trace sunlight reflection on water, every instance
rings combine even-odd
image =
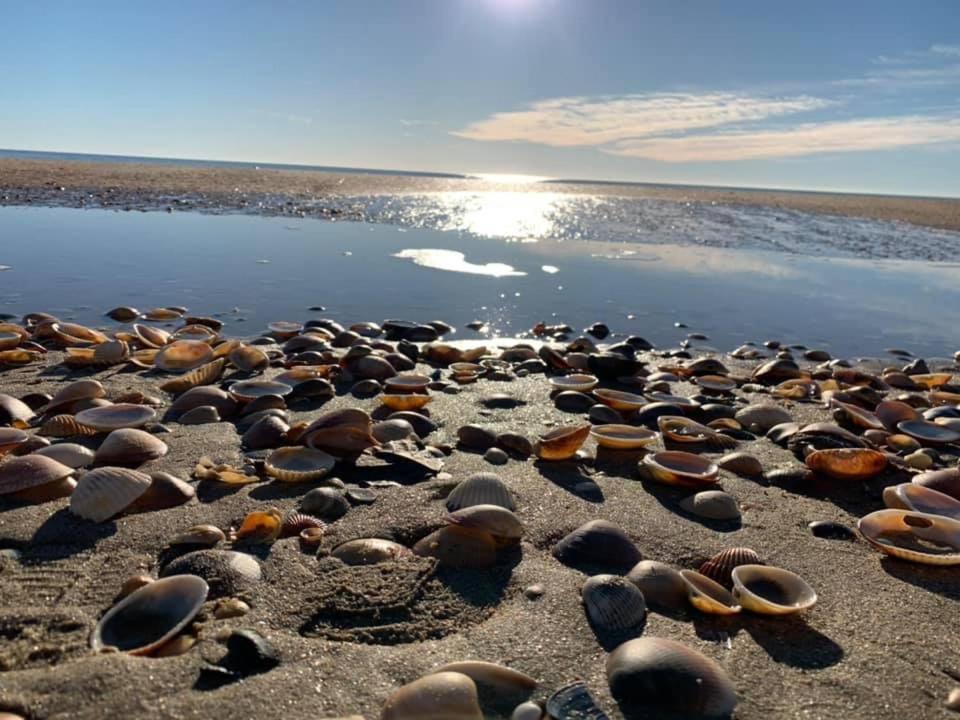
[[[525,276],[527,272],[517,271],[509,264],[491,262],[482,265],[467,262],[464,253],[450,250],[436,249],[405,249],[394,254],[394,257],[413,260],[415,264],[425,267],[448,271],[497,277],[512,277]]]
[[[438,197],[448,213],[448,221],[442,229],[468,232],[482,237],[497,238],[522,242],[536,242],[554,234],[554,217],[561,209],[562,196],[554,193],[539,193],[487,192],[483,193],[445,193]]]

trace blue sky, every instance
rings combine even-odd
[[[0,2],[3,30],[0,52],[0,147],[23,149],[446,171],[960,196],[960,3],[895,0],[807,2],[592,0],[388,0],[236,2]]]

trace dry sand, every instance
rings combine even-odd
[[[811,520],[835,520],[853,527],[858,517],[881,507],[881,487],[904,479],[891,471],[875,481],[834,487],[782,488],[723,474],[721,485],[743,505],[743,527],[728,532],[707,527],[676,510],[677,493],[638,481],[633,454],[600,453],[593,467],[511,460],[505,467],[491,467],[476,453],[456,451],[445,461],[452,478],[381,490],[374,505],[355,508],[332,526],[330,542],[375,534],[409,543],[440,525],[445,493],[471,472],[494,469],[513,489],[526,534],[519,553],[492,571],[445,571],[428,579],[414,571],[335,568],[302,551],[294,538],[262,549],[264,580],[243,594],[254,609],[248,616],[230,620],[204,619],[200,643],[185,655],[164,659],[92,654],[87,645],[89,632],[127,576],[156,566],[157,555],[172,533],[197,523],[233,526],[248,512],[268,504],[291,510],[308,487],[256,484],[234,492],[201,484],[193,504],[95,525],[72,517],[64,500],[25,508],[0,504],[0,547],[20,549],[20,561],[0,557],[0,706],[34,718],[168,717],[175,718],[330,718],[357,714],[373,720],[391,691],[443,663],[470,658],[500,662],[533,675],[541,683],[533,696],[540,700],[566,681],[582,677],[613,718],[621,717],[609,695],[604,674],[605,650],[587,623],[578,595],[585,575],[554,560],[549,551],[559,537],[585,521],[602,517],[623,526],[646,557],[689,568],[726,546],[751,546],[768,562],[802,574],[819,593],[819,604],[803,618],[765,619],[748,615],[724,621],[692,612],[671,617],[651,612],[642,634],[677,639],[716,659],[733,679],[739,699],[737,720],[780,718],[948,718],[942,703],[960,675],[960,585],[956,569],[928,567],[887,559],[864,543],[817,539],[806,529]],[[454,442],[457,427],[469,421],[535,436],[550,422],[567,423],[579,418],[554,409],[543,374],[506,383],[485,381],[464,387],[458,396],[439,394],[428,409],[441,428],[428,440]],[[209,692],[193,689],[203,662],[223,655],[222,632],[241,627],[257,629],[279,648],[283,664],[271,671]],[[201,454],[232,462],[240,458],[239,436],[229,422],[190,427],[169,422],[169,455],[149,466],[186,477]],[[51,367],[0,372],[0,392],[54,391],[76,376]],[[107,371],[96,374],[114,396],[129,388],[156,392],[157,378],[144,373]],[[762,439],[740,447],[759,456],[767,469],[798,463],[789,453]],[[494,392],[508,392],[527,404],[513,410],[485,410],[478,400]],[[377,590],[392,609],[378,617],[365,611],[357,594]],[[342,394],[322,408],[357,406],[373,411],[379,403]],[[798,420],[828,419],[820,406],[798,405],[790,409]],[[586,499],[570,489],[582,480],[595,482],[600,496]],[[528,600],[522,590],[536,583],[546,588],[541,600]],[[322,411],[316,407],[292,413],[296,419],[310,419]],[[679,394],[692,395],[695,387],[677,383]]]
[[[527,192],[551,192],[653,198],[682,202],[696,202],[762,206],[902,222],[942,229],[960,230],[960,199],[947,199],[755,190],[738,190],[685,187],[560,183],[500,185],[478,180],[370,174],[342,174],[330,172],[238,169],[156,164],[92,163],[69,161],[0,159],[0,205],[43,204],[96,207],[164,207],[179,199],[181,206],[223,210],[248,209],[262,203],[261,211],[282,212],[286,202],[321,201],[315,214],[340,214],[341,210],[323,212],[322,201],[324,197],[494,189]]]

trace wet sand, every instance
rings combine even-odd
[[[226,211],[236,210],[273,214],[301,211],[296,205],[309,200],[311,207],[304,211],[312,215],[354,217],[342,208],[323,208],[322,199],[383,194],[492,190],[586,194],[662,199],[673,201],[772,207],[844,216],[895,221],[948,230],[960,230],[960,200],[845,194],[604,184],[551,183],[514,185],[493,183],[482,180],[254,169],[233,169],[152,164],[114,164],[67,161],[0,159],[0,205],[48,204],[61,206],[160,209],[168,207]]]
[[[0,706],[33,719],[127,717],[335,718],[355,714],[373,720],[392,690],[445,662],[467,659],[493,660],[530,674],[540,682],[532,697],[541,700],[567,681],[582,677],[612,718],[620,717],[604,679],[605,639],[596,637],[585,617],[578,593],[585,575],[556,561],[549,551],[560,537],[585,521],[603,517],[623,527],[647,558],[691,568],[723,547],[752,546],[766,562],[800,573],[819,592],[819,604],[802,618],[762,618],[745,614],[727,621],[691,612],[649,615],[642,635],[674,638],[717,660],[731,677],[740,700],[735,719],[951,717],[942,704],[960,671],[960,585],[955,568],[937,568],[890,560],[861,541],[833,541],[812,537],[806,523],[831,519],[853,527],[860,516],[882,507],[881,489],[905,477],[893,469],[869,483],[779,487],[722,473],[722,487],[736,497],[744,510],[741,528],[712,528],[677,510],[680,493],[638,480],[635,454],[599,452],[591,466],[514,460],[495,468],[475,453],[457,450],[444,463],[445,478],[379,490],[374,505],[356,507],[331,526],[327,544],[376,534],[409,544],[441,525],[445,494],[471,472],[493,470],[511,486],[526,533],[519,551],[490,571],[443,571],[425,581],[414,571],[387,575],[390,611],[382,615],[348,607],[384,591],[384,576],[369,569],[322,566],[292,538],[260,548],[264,580],[241,594],[254,609],[246,617],[216,621],[204,610],[198,645],[184,655],[163,659],[93,654],[87,647],[89,632],[128,575],[156,571],[158,554],[171,534],[197,523],[236,526],[246,513],[269,504],[290,511],[309,487],[261,483],[234,490],[200,483],[196,500],[185,506],[94,525],[71,516],[66,499],[32,507],[0,502],[0,548],[18,548],[20,560],[0,556]],[[438,392],[428,411],[441,428],[428,441],[455,443],[457,427],[471,421],[536,437],[552,423],[571,423],[583,417],[555,410],[545,376],[536,374],[509,382],[480,381],[451,396]],[[222,657],[225,631],[253,627],[277,647],[283,662],[274,670],[213,690],[194,689],[202,664]],[[145,371],[64,372],[52,352],[46,365],[0,372],[0,393],[54,392],[70,380],[88,376],[102,380],[112,397],[131,389],[169,398],[156,389],[162,378]],[[227,462],[240,461],[240,439],[230,422],[188,427],[169,421],[168,455],[143,469],[163,469],[186,479],[202,454]],[[308,420],[329,409],[352,406],[377,412],[378,400],[352,398],[344,389],[326,405],[293,408],[293,420]],[[739,446],[761,459],[766,469],[799,464],[789,452],[762,439]],[[516,409],[487,409],[478,401],[495,392],[508,393],[524,403]],[[788,405],[796,421],[828,420],[828,412],[817,404]],[[542,598],[530,601],[522,590],[536,583],[546,588]],[[742,374],[754,364],[725,359],[734,374]],[[696,387],[677,382],[672,391],[693,396]],[[328,610],[338,603],[349,609],[339,615]],[[594,483],[594,493],[585,493],[578,483]],[[766,398],[738,391],[743,401]]]

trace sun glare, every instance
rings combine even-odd
[[[491,182],[510,184],[529,184],[541,182],[550,179],[550,177],[519,174],[476,173],[474,177]]]

